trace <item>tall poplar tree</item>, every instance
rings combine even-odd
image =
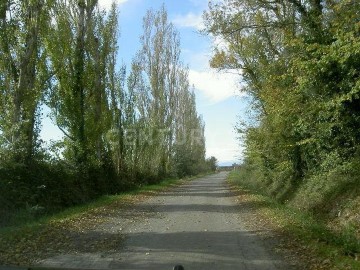
[[[4,154],[3,158],[10,158],[16,162],[25,163],[30,163],[34,156],[37,146],[39,131],[37,124],[39,120],[39,104],[47,86],[47,77],[46,66],[47,56],[43,44],[44,37],[47,30],[48,13],[52,1],[39,0],[31,1],[1,1],[0,6],[0,101],[0,124],[1,138],[0,142],[1,148],[8,150]]]
[[[168,22],[166,10],[164,6],[157,12],[149,10],[144,18],[143,25],[144,32],[141,38],[141,48],[134,60],[131,78],[137,82],[135,86],[136,102],[140,132],[145,136],[139,136],[140,140],[146,138],[137,146],[141,153],[144,170],[158,177],[174,174],[194,174],[189,171],[180,171],[177,163],[180,159],[175,156],[179,154],[178,148],[182,147],[189,150],[183,157],[195,167],[195,159],[201,163],[204,159],[205,152],[203,128],[203,124],[196,111],[194,94],[190,91],[187,68],[180,62],[180,41],[178,33],[172,24]],[[197,136],[201,138],[196,141],[202,150],[196,154],[195,147],[191,142]],[[180,147],[180,136],[186,137]]]
[[[55,78],[49,97],[49,104],[52,109],[56,123],[66,136],[66,157],[73,160],[79,166],[91,166],[92,162],[103,162],[106,155],[106,145],[104,141],[113,120],[111,115],[118,112],[112,112],[116,107],[114,95],[115,91],[115,71],[117,47],[116,43],[117,35],[117,13],[115,4],[108,15],[99,9],[97,1],[85,1],[58,1],[54,13],[55,19],[52,24],[53,31],[47,46],[50,53],[52,69],[54,70]]]

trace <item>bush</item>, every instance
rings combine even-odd
[[[293,199],[290,203],[291,206],[301,209],[324,212],[324,210],[330,210],[329,208],[337,198],[349,190],[354,188],[354,186],[358,185],[360,178],[360,164],[358,159],[353,159],[350,161],[335,165],[331,169],[326,164],[320,172],[314,173],[306,179],[297,191]]]

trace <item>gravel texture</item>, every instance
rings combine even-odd
[[[88,238],[82,238],[81,242],[82,246],[90,245],[99,238],[111,241],[112,237],[124,239],[117,247],[110,245],[108,250],[94,251],[89,248],[83,248],[83,252],[71,252],[60,254],[38,261],[37,265],[48,267],[58,267],[91,269],[172,269],[172,266],[179,263],[183,264],[186,270],[205,269],[245,269],[249,270],[262,269],[292,269],[292,266],[274,251],[277,243],[275,237],[261,237],[261,233],[268,236],[272,232],[255,230],[244,224],[252,208],[239,203],[237,196],[225,183],[227,173],[224,172],[198,179],[149,197],[145,200],[134,204],[126,209],[121,209],[106,222],[86,234]]]

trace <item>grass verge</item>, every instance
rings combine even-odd
[[[261,194],[261,191],[253,189],[251,184],[241,177],[241,173],[235,171],[229,174],[228,181],[242,196],[242,200],[246,200],[251,203],[262,206],[254,209],[257,215],[261,216],[262,222],[266,222],[273,230],[281,234],[284,240],[282,248],[291,250],[305,265],[300,268],[309,269],[360,269],[360,243],[351,228],[338,233],[330,230],[325,224],[325,222],[310,214],[279,203],[267,196]]]
[[[10,233],[15,232],[24,228],[32,228],[53,222],[74,218],[96,208],[103,207],[111,204],[120,200],[126,201],[132,196],[142,194],[149,194],[158,192],[170,187],[192,180],[199,177],[201,177],[204,175],[200,175],[193,177],[189,177],[182,179],[166,179],[157,184],[145,185],[129,191],[125,191],[116,195],[104,195],[100,197],[93,201],[83,204],[71,207],[68,208],[57,213],[36,218],[37,217],[29,217],[28,215],[24,215],[20,212],[18,217],[14,217],[14,226],[9,226],[0,228],[0,237]]]
[[[16,226],[0,228],[0,265],[17,265],[28,266],[34,263],[34,260],[49,257],[59,252],[80,251],[87,252],[112,250],[121,246],[123,239],[121,233],[113,235],[108,238],[100,234],[98,241],[89,246],[86,238],[88,232],[94,230],[101,224],[105,223],[113,216],[118,215],[118,212],[132,204],[143,200],[148,196],[194,179],[204,175],[182,179],[168,179],[156,184],[144,186],[134,190],[115,195],[109,195],[103,196],[89,203],[72,207],[53,215],[44,216],[37,219],[23,219],[21,223]],[[84,243],[79,246],[79,240],[84,239]],[[71,239],[74,234],[76,239]]]

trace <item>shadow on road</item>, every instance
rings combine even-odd
[[[218,204],[214,205],[208,204],[169,204],[165,205],[157,204],[149,204],[141,207],[138,211],[149,212],[154,212],[154,208],[157,213],[188,212],[192,212],[223,213],[234,213],[234,214],[238,213],[241,208],[242,213],[247,212],[251,212],[255,209],[267,206],[265,202],[244,202],[237,205],[224,205]]]
[[[231,232],[183,232],[159,234],[160,233],[132,233],[128,235],[129,239],[129,250],[124,251],[132,254],[131,258],[126,258],[126,262],[122,262],[121,259],[113,261],[110,266],[111,268],[124,269],[131,266],[134,269],[170,269],[171,264],[178,262],[182,263],[186,269],[282,269],[280,260],[270,256],[258,247],[258,238],[255,231],[235,231]],[[147,254],[145,261],[139,259],[143,254]],[[144,243],[143,238],[149,239]],[[164,257],[169,259],[164,260]]]
[[[246,230],[242,223],[242,219],[249,213],[253,213],[254,209],[265,207],[267,203],[252,201],[236,201],[238,194],[228,189],[225,182],[225,174],[216,174],[190,183],[159,194],[142,203],[115,210],[111,221],[99,227],[100,231],[94,230],[82,233],[74,232],[73,242],[72,246],[82,247],[81,251],[66,255],[59,255],[44,261],[44,265],[51,265],[55,267],[125,269],[172,269],[173,265],[180,263],[184,265],[186,270],[203,270],[207,269],[220,270],[233,270],[237,269],[262,270],[294,269],[273,253],[256,234],[262,231]],[[105,241],[111,241],[121,234],[124,236],[123,241],[114,242],[110,245]],[[94,240],[101,245],[83,250],[85,246],[92,247]],[[98,213],[97,217],[106,216],[106,213]]]

